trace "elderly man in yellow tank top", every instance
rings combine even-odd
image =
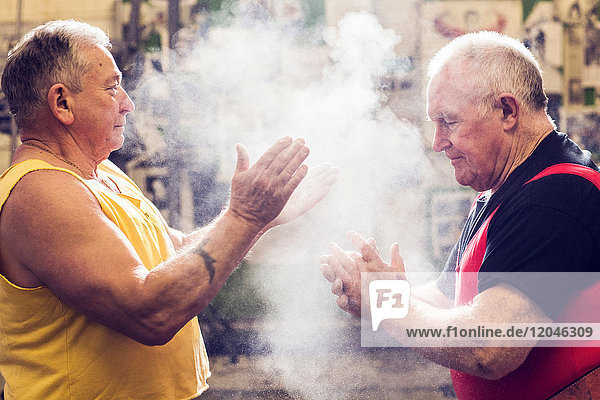
[[[303,163],[309,152],[302,139],[281,138],[251,167],[246,149],[239,144],[229,206],[213,224],[186,235],[167,226],[158,211],[125,174],[107,160],[110,153],[122,146],[126,115],[134,110],[134,104],[121,86],[121,74],[111,55],[108,37],[100,29],[76,21],[54,21],[38,27],[26,35],[9,55],[1,83],[19,127],[23,144],[16,150],[12,166],[0,178],[0,373],[6,378],[5,395],[9,399],[192,399],[207,389],[206,379],[210,376],[206,352],[195,316],[208,304],[257,239],[270,228],[302,214],[323,197],[335,174],[334,168],[320,175],[321,192],[304,209],[296,206],[283,207],[308,171]]]

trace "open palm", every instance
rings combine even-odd
[[[321,201],[328,193],[332,185],[336,182],[339,169],[327,163],[322,163],[310,169],[307,175],[293,193],[279,215],[269,224],[272,227],[284,224],[290,222],[303,215]]]

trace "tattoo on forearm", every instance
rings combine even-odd
[[[214,264],[217,260],[212,257],[205,251],[203,247],[208,243],[209,239],[205,239],[196,247],[194,247],[192,251],[202,257],[205,266],[209,274],[209,283],[212,283],[213,278],[215,273],[215,269]]]

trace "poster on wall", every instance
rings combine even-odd
[[[484,30],[489,30],[506,34],[513,37],[520,37],[522,20],[522,0],[473,1],[451,0],[443,1],[425,1],[422,5],[422,31],[419,60],[422,60],[421,68],[422,68],[421,76],[425,76],[428,60],[442,47],[456,37],[466,33]],[[431,125],[425,127],[423,134],[427,142],[433,140],[433,130]]]
[[[521,0],[475,1],[445,0],[447,1],[428,1],[423,3],[423,16],[422,59],[427,61],[440,48],[454,38],[466,33],[482,30],[489,30],[507,34],[511,36],[518,37],[520,33],[522,17],[522,4]]]

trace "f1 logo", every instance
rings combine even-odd
[[[369,295],[371,311],[372,327],[373,331],[377,330],[381,322],[386,319],[400,319],[406,317],[409,309],[410,291],[410,284],[405,280],[374,280],[369,283]]]

